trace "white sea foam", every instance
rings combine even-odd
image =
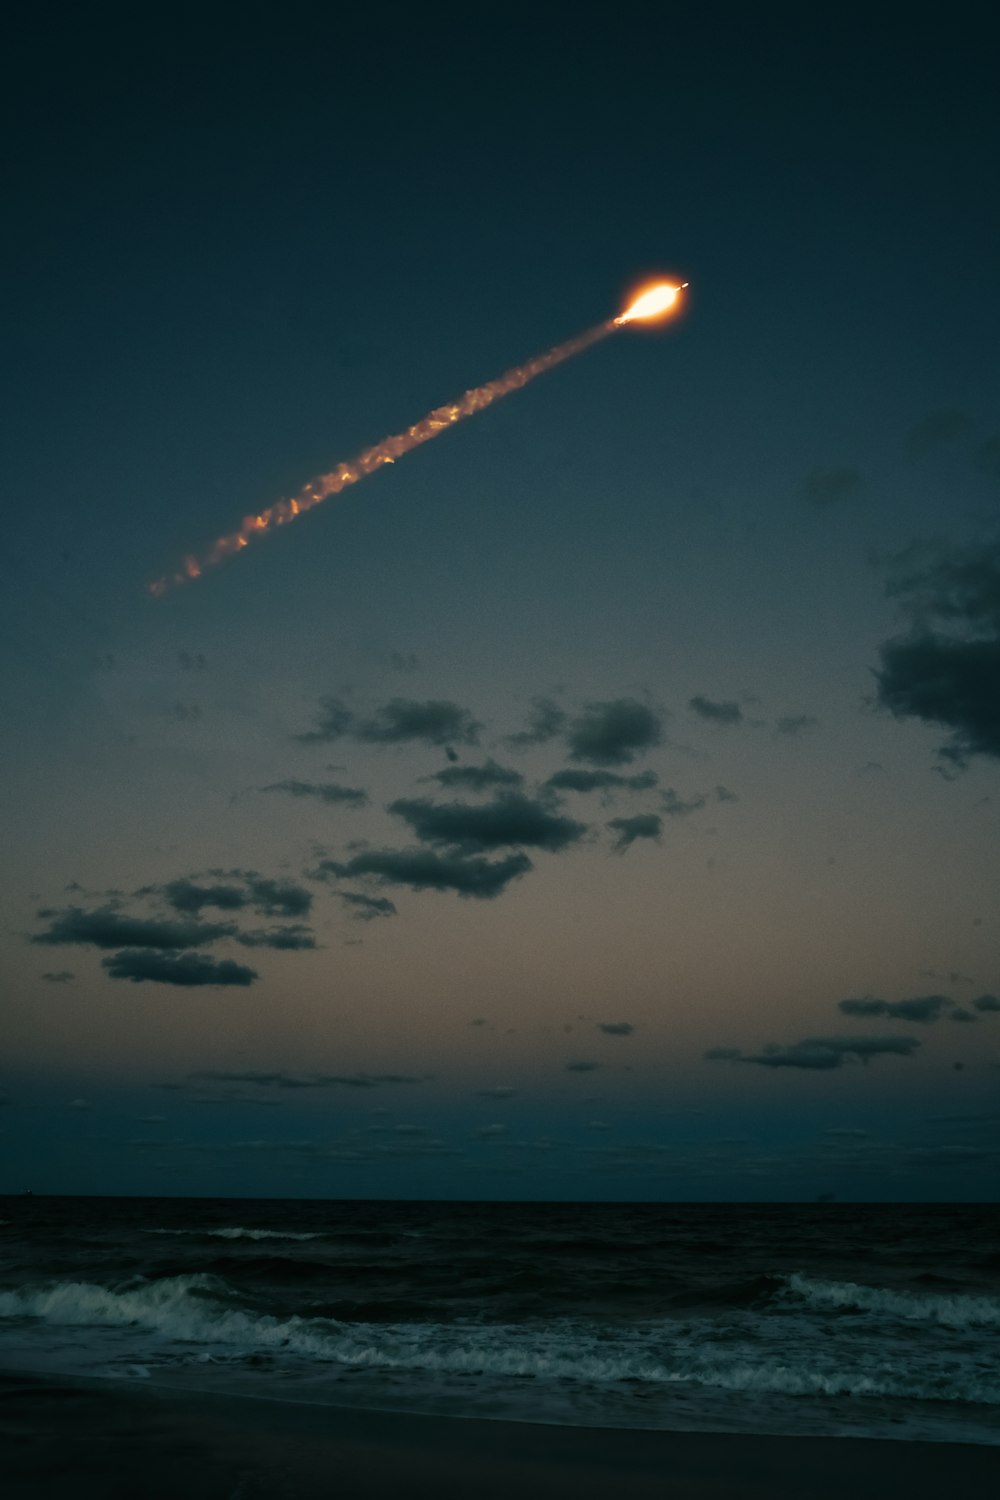
[[[849,1282],[826,1281],[794,1273],[783,1278],[787,1292],[816,1308],[833,1308],[877,1313],[904,1320],[928,1320],[955,1327],[1000,1325],[1000,1298],[967,1294],[926,1294],[897,1291]]]
[[[609,1339],[601,1328],[568,1319],[542,1325],[420,1324],[343,1324],[331,1319],[258,1315],[227,1304],[225,1282],[200,1273],[111,1288],[83,1282],[65,1282],[0,1293],[0,1318],[39,1318],[53,1325],[101,1327],[155,1336],[129,1355],[131,1359],[239,1360],[253,1354],[332,1364],[345,1371],[421,1373],[501,1379],[531,1376],[543,1381],[570,1380],[604,1388],[625,1381],[666,1389],[686,1388],[796,1397],[895,1397],[911,1401],[1000,1403],[1000,1383],[983,1375],[993,1368],[955,1355],[932,1359],[882,1349],[876,1359],[859,1355],[854,1346],[815,1345],[808,1339],[765,1348],[747,1338],[734,1343],[705,1341],[690,1325],[652,1324]]]
[[[207,1230],[191,1229],[170,1229],[158,1228],[146,1232],[159,1235],[196,1235],[202,1237],[215,1237],[230,1240],[248,1239],[255,1241],[274,1239],[279,1240],[305,1241],[324,1237],[322,1232],[297,1232],[237,1227]]]

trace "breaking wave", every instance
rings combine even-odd
[[[867,1286],[851,1282],[826,1281],[795,1273],[782,1278],[785,1294],[801,1300],[818,1310],[828,1309],[877,1313],[896,1319],[934,1321],[951,1327],[1000,1326],[1000,1298],[967,1294],[921,1294]]]
[[[865,1361],[847,1350],[803,1344],[765,1347],[745,1339],[729,1346],[692,1337],[690,1324],[651,1323],[610,1345],[593,1326],[570,1319],[540,1325],[348,1324],[329,1318],[256,1314],[236,1306],[233,1291],[219,1278],[201,1272],[110,1288],[87,1282],[61,1282],[0,1293],[0,1317],[41,1319],[53,1325],[136,1329],[159,1337],[152,1352],[147,1344],[139,1358],[230,1361],[267,1355],[332,1364],[346,1371],[422,1372],[449,1376],[534,1377],[542,1381],[572,1381],[603,1387],[622,1382],[672,1389],[690,1388],[796,1397],[883,1397],[938,1402],[1000,1405],[1000,1383],[984,1380],[982,1370],[956,1360],[914,1362],[900,1354]],[[810,1301],[839,1292],[875,1296],[875,1290],[793,1276],[788,1289]],[[899,1294],[888,1294],[905,1304],[938,1301]],[[990,1306],[991,1298],[942,1299]]]
[[[210,1238],[220,1238],[230,1240],[248,1239],[254,1241],[273,1239],[297,1241],[306,1241],[325,1237],[321,1232],[297,1232],[237,1227],[205,1230],[197,1229],[153,1229],[146,1232],[159,1235],[191,1235]]]

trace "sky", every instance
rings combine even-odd
[[[993,1199],[1000,1176],[1000,912],[997,899],[1000,599],[995,23],[985,7],[748,7],[376,4],[65,7],[20,14],[7,36],[6,337],[0,752],[4,790],[0,1190],[67,1193],[622,1200]],[[619,314],[636,289],[657,278],[691,282],[674,316],[611,336],[161,598],[147,586],[257,513],[464,392]]]

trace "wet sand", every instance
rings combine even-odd
[[[5,1500],[278,1500],[465,1500],[745,1500],[881,1500],[897,1494],[909,1500],[939,1500],[944,1492],[969,1500],[994,1500],[1000,1492],[1000,1446],[586,1429],[384,1413],[246,1398],[206,1396],[146,1386],[0,1375],[0,1490]]]

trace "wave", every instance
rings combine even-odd
[[[158,1346],[158,1357],[231,1361],[269,1354],[334,1364],[345,1370],[576,1381],[604,1387],[621,1382],[673,1389],[691,1388],[795,1397],[865,1397],[1000,1405],[1000,1384],[987,1384],[961,1359],[929,1362],[899,1351],[864,1364],[849,1352],[800,1344],[792,1357],[787,1348],[769,1353],[748,1343],[728,1348],[683,1335],[662,1322],[639,1335],[626,1332],[614,1343],[569,1319],[537,1325],[345,1324],[331,1318],[257,1314],[234,1307],[230,1288],[217,1277],[199,1273],[113,1288],[82,1282],[62,1282],[0,1293],[0,1318],[37,1318],[58,1326],[131,1327],[161,1336],[170,1347]],[[808,1292],[851,1284],[811,1283],[800,1276]],[[195,1346],[191,1351],[177,1350],[177,1343]],[[138,1358],[150,1358],[148,1347]]]
[[[145,1231],[157,1235],[192,1235],[211,1238],[221,1238],[229,1240],[248,1239],[254,1241],[272,1239],[298,1241],[305,1241],[324,1237],[322,1232],[297,1232],[237,1227],[216,1229],[204,1229],[184,1228],[172,1229],[158,1228]]]
[[[1000,1326],[1000,1297],[965,1294],[920,1294],[868,1286],[851,1282],[826,1281],[795,1273],[780,1278],[786,1292],[814,1308],[877,1313],[904,1320],[929,1320],[953,1327]]]

